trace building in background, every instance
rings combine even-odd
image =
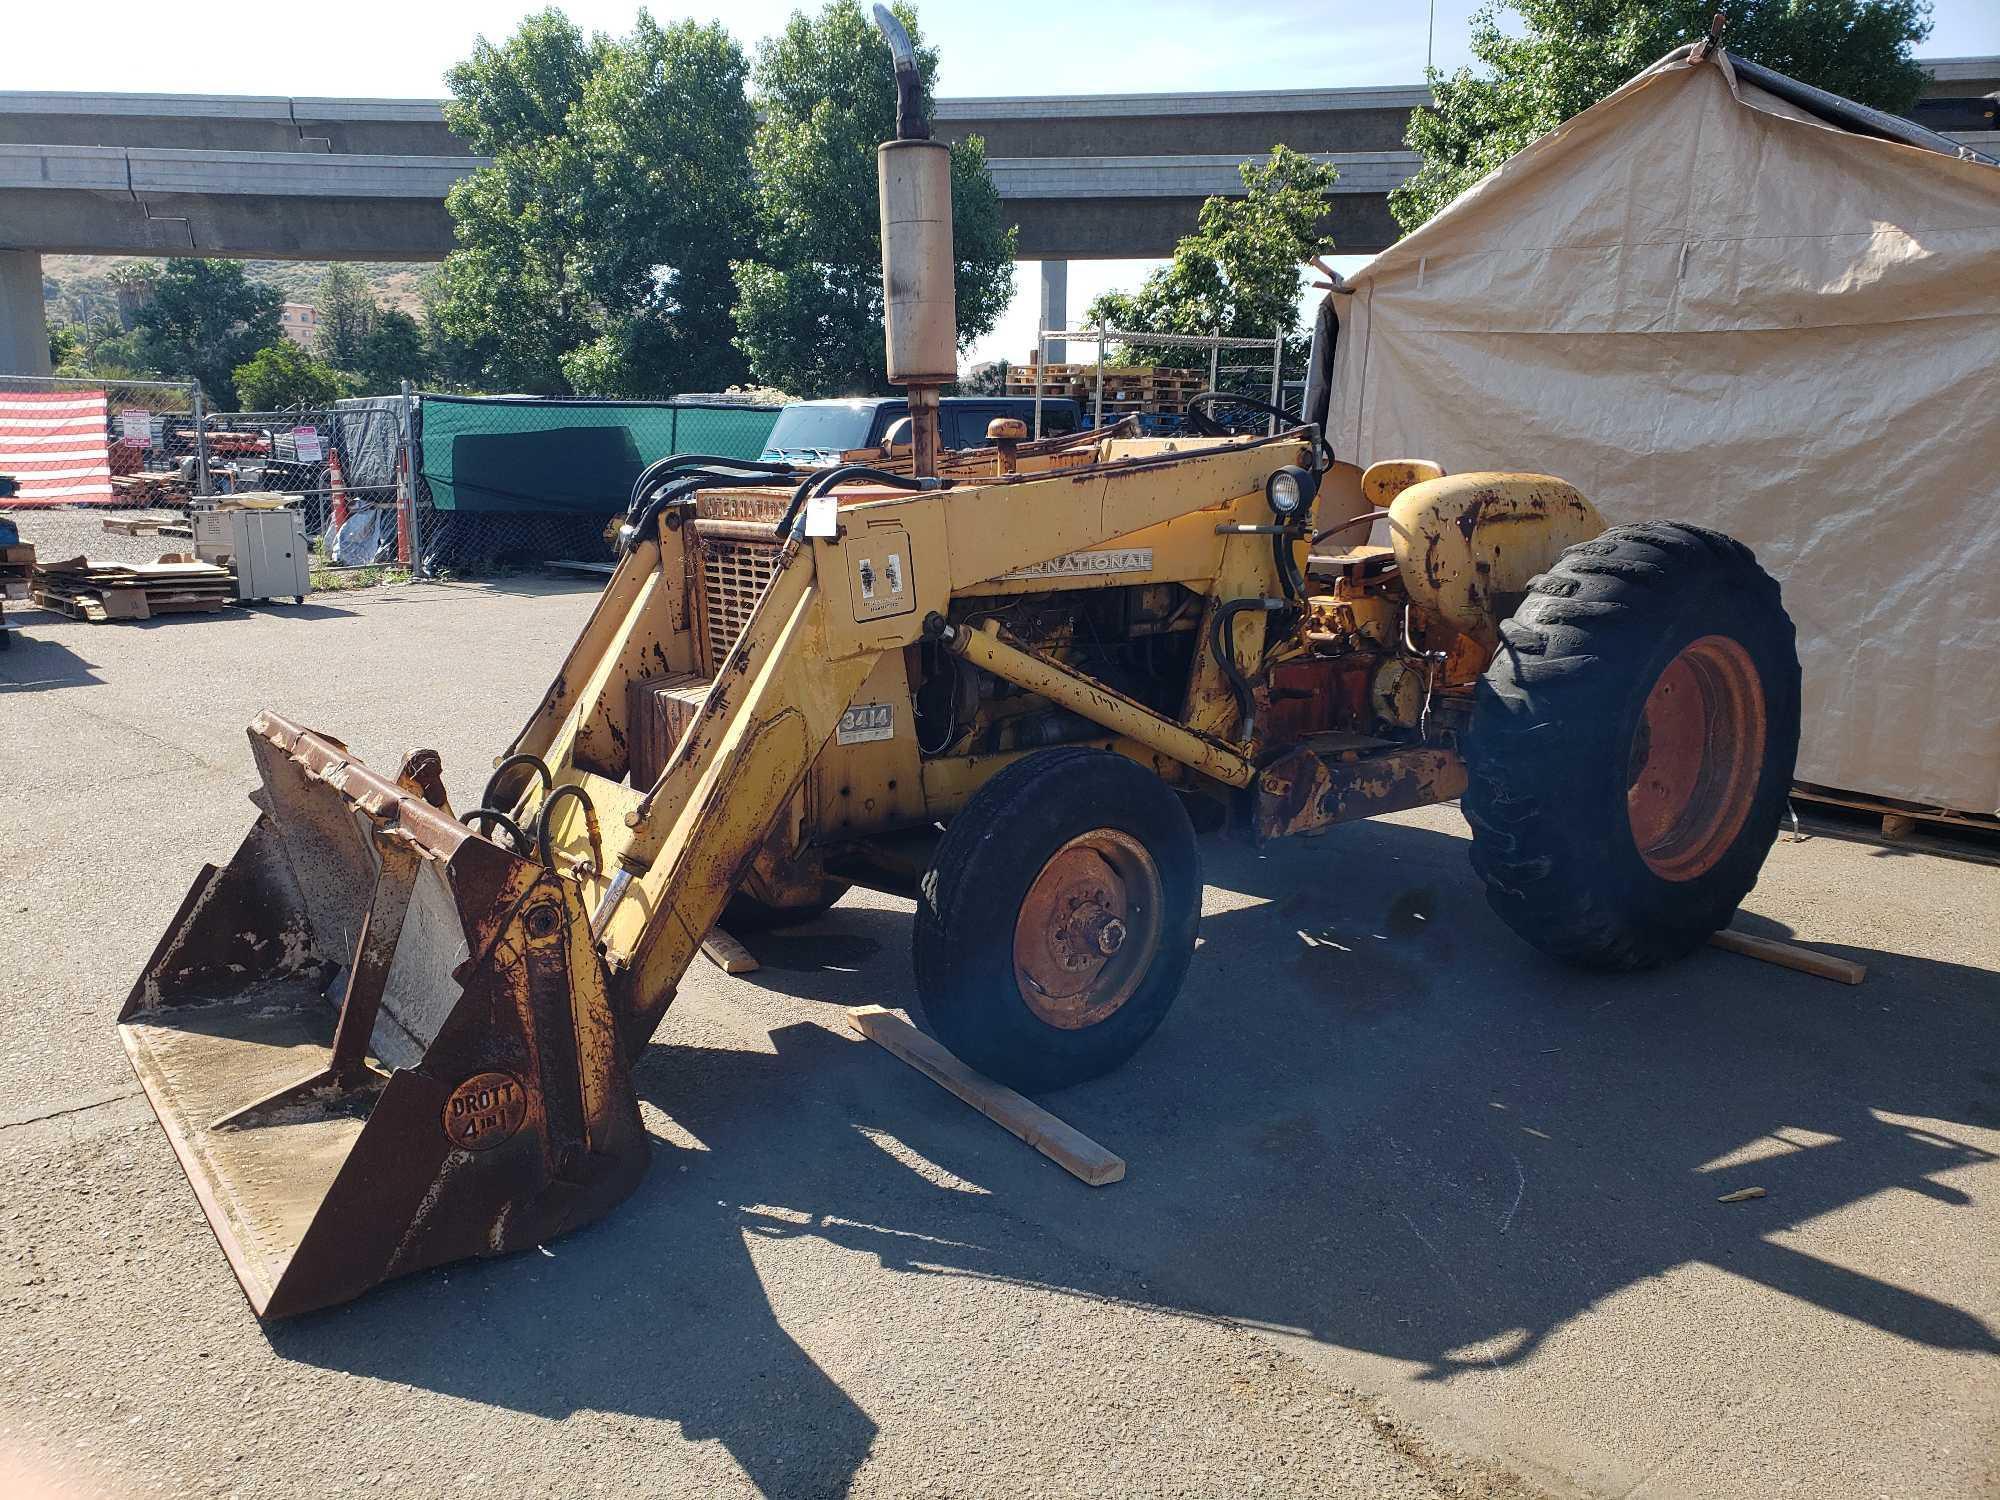
[[[281,329],[285,336],[301,347],[310,348],[314,345],[319,324],[317,311],[314,305],[287,301],[282,304],[280,317]]]

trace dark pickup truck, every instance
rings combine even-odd
[[[764,460],[812,464],[832,461],[845,451],[881,446],[888,431],[908,413],[907,402],[898,396],[800,401],[782,409],[761,456]],[[940,441],[947,450],[985,447],[988,424],[996,418],[1019,418],[1034,432],[1035,402],[1032,397],[946,397],[940,400]],[[1071,398],[1042,400],[1042,436],[1055,436],[1079,430],[1085,423],[1080,404]]]

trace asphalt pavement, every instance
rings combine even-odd
[[[606,1221],[530,1254],[425,1273],[293,1324],[253,1320],[116,1042],[114,1012],[203,860],[224,861],[252,818],[245,723],[265,705],[342,739],[379,767],[419,744],[437,748],[461,805],[529,711],[591,604],[586,585],[529,581],[377,589],[225,614],[98,627],[10,609],[22,634],[0,663],[0,1480],[81,1494],[538,1493],[554,1495],[2000,1496],[2000,867],[1825,836],[1779,842],[1740,924],[1867,963],[1853,989],[1711,950],[1663,973],[1612,979],[1569,972],[1522,945],[1484,907],[1453,806],[1384,819],[1266,851],[1208,843],[1203,934],[1185,993],[1159,1035],[1120,1073],[1043,1101],[1129,1160],[1125,1182],[1088,1189],[844,1025],[845,1006],[909,1001],[908,903],[858,892],[806,927],[747,939],[764,968],[733,979],[698,961],[635,1075],[654,1151],[647,1182]]]

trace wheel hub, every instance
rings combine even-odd
[[[1141,843],[1123,832],[1109,828],[1093,830],[1067,842],[1050,857],[1029,888],[1017,918],[1014,946],[1015,977],[1024,1003],[1043,1021],[1066,1030],[1100,1023],[1118,1010],[1137,988],[1159,947],[1163,893],[1158,869]]]
[[[1762,767],[1766,730],[1766,710],[1760,678],[1748,653],[1734,638],[1709,634],[1690,643],[1665,667],[1648,694],[1634,737],[1628,765],[1627,812],[1639,856],[1656,876],[1669,881],[1690,881],[1712,870],[1733,844],[1748,815]]]

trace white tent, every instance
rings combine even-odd
[[[1715,53],[1704,61],[1683,50],[1528,147],[1355,275],[1330,301],[1339,321],[1326,432],[1342,460],[1431,457],[1453,471],[1506,467],[1555,473],[1575,482],[1613,522],[1678,518],[1723,529],[1748,543],[1781,583],[1800,634],[1805,719],[1798,778],[1827,786],[1984,814],[2000,811],[2000,167],[1905,143],[1923,135],[1902,122],[1897,141],[1859,132],[1887,120]]]

